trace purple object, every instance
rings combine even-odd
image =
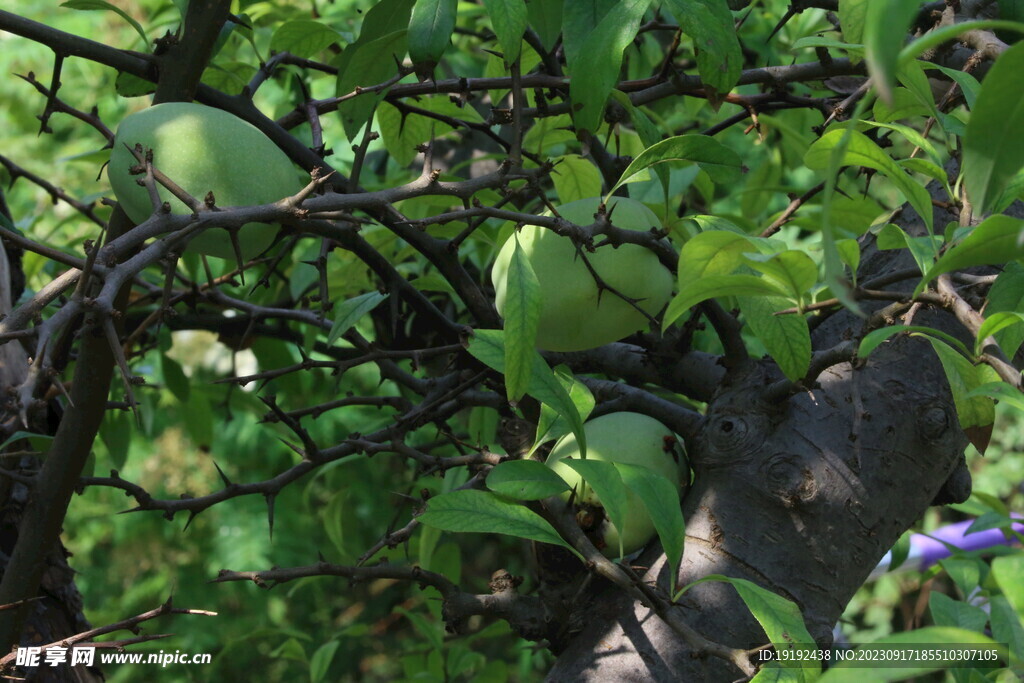
[[[915,533],[911,535],[910,548],[906,561],[893,571],[906,570],[922,570],[953,554],[945,544],[948,544],[965,551],[978,550],[998,545],[1005,545],[1015,542],[1007,539],[1001,529],[989,529],[967,534],[965,533],[976,520],[967,520],[942,527],[927,535]],[[889,571],[892,555],[890,550],[883,558],[879,564],[872,572],[868,579],[876,579]],[[1024,534],[1024,523],[1014,523],[1012,528],[1016,533]],[[1015,514],[1013,518],[1024,518]]]

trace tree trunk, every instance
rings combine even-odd
[[[968,441],[961,429],[945,375],[931,346],[925,340],[903,337],[881,346],[864,362],[844,363],[825,370],[812,389],[780,401],[765,400],[765,388],[782,377],[768,361],[730,372],[709,408],[698,440],[689,446],[696,479],[682,506],[687,524],[686,546],[678,581],[680,586],[714,573],[747,579],[794,601],[802,610],[809,632],[821,644],[832,643],[832,630],[846,605],[885,553],[933,502],[962,502],[971,491],[963,453]],[[550,673],[549,680],[640,681],[734,681],[745,676],[730,664],[714,657],[696,657],[661,619],[620,592],[595,600],[598,612],[571,642]],[[687,592],[679,609],[687,622],[710,640],[742,649],[764,645],[767,637],[730,584],[708,581]],[[828,319],[811,334],[816,351],[846,340],[860,340],[866,321],[843,310]],[[905,251],[878,252],[867,239],[859,280],[913,266]],[[647,551],[635,564],[650,568],[645,577],[667,589],[667,571],[659,548]],[[921,309],[913,321],[966,335],[950,314]],[[910,234],[924,234],[924,224],[906,207],[898,221]],[[937,212],[935,223],[939,230],[957,217]],[[910,286],[904,281],[891,288],[906,291]]]
[[[21,646],[39,646],[52,643],[91,628],[83,612],[82,598],[74,582],[74,572],[67,563],[68,552],[59,540],[49,552],[39,591],[29,610],[20,641]],[[37,433],[52,433],[47,416],[47,408],[27,410],[29,425],[22,425],[21,409],[12,391],[25,380],[28,367],[28,356],[17,340],[0,345],[0,396],[4,398],[0,411],[0,440],[5,441],[11,434],[24,429]],[[0,575],[5,570],[18,538],[23,511],[31,493],[31,486],[7,476],[0,475]],[[8,313],[24,285],[20,264],[20,251],[7,251],[0,242],[0,316]],[[53,667],[44,665],[21,671],[30,681],[79,682],[104,680],[98,670],[81,666],[72,667],[65,665]],[[39,468],[38,456],[3,457],[2,467],[20,478],[34,476]],[[9,445],[8,451],[19,450],[27,446],[27,440]],[[1,194],[0,210],[6,213]]]

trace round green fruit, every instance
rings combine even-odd
[[[571,240],[543,227],[527,225],[518,233],[519,242],[539,281],[541,292],[541,310],[537,336],[537,347],[552,351],[579,351],[617,341],[647,326],[647,318],[616,294],[606,291],[600,295],[596,282]],[[605,283],[624,295],[639,300],[638,306],[653,316],[664,307],[671,295],[673,276],[652,251],[639,245],[625,244],[618,247],[605,245],[585,254],[594,270]],[[656,215],[640,202],[625,198],[612,197],[608,204],[613,224],[621,228],[644,231],[663,227]],[[515,248],[514,235],[502,247],[492,270],[498,313],[504,315],[507,274]],[[588,198],[569,203],[557,209],[560,215],[574,224],[591,225],[600,204],[600,198]]]
[[[667,478],[678,488],[681,484],[685,463],[681,455],[678,438],[668,427],[651,417],[634,412],[616,412],[599,417],[584,423],[587,446],[586,458],[590,460],[623,463],[646,467]],[[583,510],[601,507],[600,500],[576,471],[563,462],[567,459],[580,457],[579,448],[574,434],[568,434],[556,442],[546,462],[576,491],[576,502]],[[629,491],[622,536],[623,552],[628,555],[644,547],[655,536],[655,527],[642,502],[633,492]],[[602,515],[600,525],[590,536],[607,557],[617,557],[619,552],[619,530]]]
[[[296,169],[286,155],[257,128],[227,112],[198,104],[176,102],[159,104],[125,118],[118,127],[108,169],[108,176],[116,198],[130,218],[138,224],[147,219],[153,210],[147,189],[135,182],[143,176],[130,174],[130,169],[139,163],[129,149],[138,144],[153,151],[153,165],[192,196],[201,200],[212,190],[217,205],[222,207],[267,204],[295,193],[302,187]],[[211,227],[189,242],[189,249],[210,256],[233,260],[235,256],[228,231]],[[243,225],[238,237],[243,259],[250,259],[271,245],[277,227],[259,222]],[[164,187],[158,186],[159,194],[175,214],[191,214],[190,210]]]

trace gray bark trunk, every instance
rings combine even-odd
[[[754,370],[731,376],[710,404],[698,443],[689,444],[696,479],[682,506],[688,530],[679,586],[712,574],[748,579],[794,601],[801,608],[811,635],[820,643],[831,643],[832,630],[846,605],[884,554],[936,499],[947,502],[965,499],[971,490],[963,453],[968,442],[959,425],[945,375],[929,343],[903,337],[877,349],[865,363],[835,365],[820,376],[817,387],[773,405],[758,399],[765,385],[780,378],[769,362],[759,362]],[[696,657],[665,623],[647,609],[613,590],[597,599],[587,627],[571,641],[548,676],[551,681],[737,681],[745,676],[729,663],[712,657]],[[765,645],[767,637],[730,584],[711,582],[694,587],[677,606],[685,620],[708,639],[742,649]],[[812,333],[815,350],[861,336],[863,320],[846,312],[834,315]],[[908,267],[907,254],[877,251],[867,245],[860,279]],[[633,564],[651,567],[644,576],[667,589],[667,572],[660,549],[654,548]],[[920,311],[913,321],[954,331],[959,327],[948,314]],[[909,233],[923,234],[923,223],[907,208],[899,221]],[[944,213],[935,215],[938,231],[955,218]],[[895,287],[906,291],[912,286],[901,282]]]

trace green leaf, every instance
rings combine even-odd
[[[457,129],[448,123],[417,113],[403,113],[391,104],[381,101],[377,109],[377,121],[385,147],[399,165],[403,167],[408,166],[418,153],[417,147],[423,143]],[[473,107],[460,108],[446,97],[424,97],[413,103],[416,108],[453,118],[473,122],[482,122],[482,119]]]
[[[572,76],[570,83],[570,95],[573,111],[573,117],[577,130],[596,131],[601,123],[606,100],[618,80],[624,52],[636,36],[644,13],[652,0],[622,0],[615,4],[588,35],[575,58],[567,55],[569,72]],[[580,59],[585,60],[583,64],[578,63]]]
[[[582,560],[581,555],[570,545],[560,537],[556,530],[544,519],[524,506],[509,502],[490,492],[475,490],[456,490],[433,497],[429,500],[426,511],[417,517],[419,523],[446,531],[461,533],[494,533],[532,540],[564,547]]]
[[[619,539],[618,558],[623,556],[622,532],[629,500],[627,490],[616,464],[611,462],[572,458],[563,458],[560,462],[575,470],[584,479],[584,484],[576,493],[578,499],[589,497],[586,487],[592,488],[600,502],[610,523],[620,530]]]
[[[115,82],[115,90],[119,96],[127,98],[136,97],[151,94],[156,90],[156,84],[129,73],[125,72],[119,72]]]
[[[1024,625],[1022,625],[1022,617],[1015,612],[1007,599],[1001,595],[991,596],[989,601],[991,617],[991,627],[993,638],[996,642],[1009,643],[1012,657],[1019,662],[1024,660]]]
[[[215,437],[214,414],[208,396],[200,391],[191,391],[189,401],[182,405],[186,430],[194,445],[201,448],[210,448]]]
[[[407,30],[402,30],[390,33],[367,42],[358,41],[348,46],[343,54],[347,66],[339,73],[336,92],[339,97],[350,95],[358,87],[374,86],[386,81],[397,74],[396,60],[400,61],[406,53]],[[375,96],[371,93],[351,97],[339,103],[338,112],[349,140],[353,140],[372,115],[376,105]]]
[[[937,69],[952,80],[958,84],[969,109],[973,110],[981,86],[978,80],[973,75],[957,69],[953,69],[933,64],[925,64],[925,68],[932,68]]]
[[[411,114],[405,115],[390,103],[380,102],[376,113],[383,143],[388,152],[400,167],[407,167],[414,159],[418,151],[417,146],[429,139],[433,127],[431,121],[424,117]]]
[[[795,381],[802,379],[807,373],[812,355],[812,349],[808,324],[803,315],[776,315],[776,311],[789,307],[787,300],[773,297],[738,297],[739,305],[746,322],[788,379]]]
[[[987,576],[988,568],[984,561],[977,557],[963,558],[954,556],[939,561],[940,566],[947,572],[956,585],[962,596],[967,599],[980,584],[983,571]]]
[[[527,6],[523,0],[483,0],[484,5],[491,20],[491,23],[507,64],[513,63],[519,56],[522,41],[527,25]]]
[[[428,72],[438,63],[449,45],[455,26],[457,11],[457,0],[417,0],[412,10],[409,25],[409,55],[414,64],[424,64]]]
[[[317,648],[310,659],[310,679],[311,683],[318,683],[325,680],[330,666],[340,645],[340,641],[336,640],[331,640]]]
[[[627,94],[617,90],[612,90],[612,97],[627,110],[633,126],[645,148],[652,146],[663,139],[662,131],[649,118],[642,109],[635,107]],[[667,201],[669,196],[669,183],[670,177],[668,168],[662,165],[656,165],[653,169],[659,178]]]
[[[915,181],[875,143],[862,133],[852,130],[832,130],[814,143],[806,153],[804,161],[809,168],[820,169],[839,170],[832,167],[832,153],[840,144],[844,136],[848,135],[847,145],[837,166],[861,166],[874,169],[882,173],[899,189],[931,231],[933,226],[933,213],[930,197],[926,189]]]
[[[577,200],[596,196],[600,194],[602,185],[602,178],[600,172],[595,165],[580,155],[566,155],[557,158],[551,175],[560,203],[565,204]]]
[[[908,559],[911,546],[911,541],[912,533],[909,531],[905,531],[893,546],[890,552],[890,559],[888,571],[892,571],[900,567]]]
[[[916,99],[922,106],[928,114],[937,117],[941,115],[936,105],[931,85],[922,63],[916,60],[901,61],[897,73],[897,79]]]
[[[737,84],[743,65],[743,58],[732,14],[723,0],[668,0],[668,4],[682,31],[694,41],[698,72],[703,83],[720,93],[728,93]]]
[[[1005,263],[1024,256],[1024,244],[1021,240],[1021,236],[1024,232],[1024,221],[1004,215],[993,215],[972,229],[964,239],[945,252],[942,256],[927,272],[915,290],[915,295],[923,291],[927,283],[939,275],[956,270],[981,265],[992,265]]]
[[[586,453],[586,441],[581,417],[571,397],[539,353],[533,350],[533,368],[527,393],[538,400],[551,406],[568,421],[582,453]],[[472,356],[494,370],[505,373],[504,331],[500,330],[475,330],[467,349]]]
[[[1024,65],[1024,41],[1011,47],[1000,56],[986,75],[963,137],[963,166],[962,173],[969,198],[973,204],[975,215],[981,215],[990,212],[1010,180],[1024,165],[1024,136],[1019,135],[1024,126],[1024,98],[1020,98],[1020,80]]]
[[[989,291],[985,311],[988,316],[1000,312],[1015,312],[1024,313],[1024,267],[1018,262],[1009,262],[998,276]],[[1002,349],[1011,358],[1024,341],[1024,329],[1012,327],[997,332],[996,337]]]
[[[854,239],[848,238],[835,241],[835,245],[840,258],[845,265],[849,266],[851,272],[855,278],[859,266],[861,254],[859,243]]]
[[[750,237],[741,233],[724,230],[705,230],[686,242],[680,252],[678,271],[678,283],[680,291],[705,277],[731,274],[742,262],[742,254],[757,251]]]
[[[1020,21],[1024,21],[1024,0],[997,0],[1000,18],[1008,20]]]
[[[487,475],[486,484],[491,490],[503,496],[520,500],[538,500],[559,494],[569,489],[568,484],[553,470],[543,463],[533,460],[511,460],[499,464]]]
[[[609,198],[621,185],[628,183],[639,173],[657,164],[674,161],[687,161],[697,163],[711,178],[716,184],[727,184],[737,182],[740,178],[743,167],[740,157],[730,149],[708,136],[691,134],[672,137],[661,141],[647,148],[631,162],[615,185],[608,193]]]
[[[577,2],[564,2],[564,0],[556,0],[561,6],[559,30],[562,34],[563,49],[567,64],[571,65],[575,64],[589,35],[593,32],[600,22],[608,13],[617,0],[584,0]]]
[[[808,678],[801,669],[791,667],[787,667],[776,661],[771,661],[761,666],[758,670],[754,677],[750,679],[750,683],[807,683]]]
[[[967,629],[978,632],[982,632],[988,620],[988,614],[979,607],[959,601],[939,592],[931,592],[929,599],[929,610],[936,626],[949,626]]]
[[[905,88],[895,87],[889,100],[876,99],[872,108],[872,114],[879,122],[889,122],[926,116],[929,114],[929,109],[921,103],[915,95]]]
[[[942,365],[951,389],[959,420],[962,428],[977,426],[982,427],[993,424],[995,419],[994,402],[989,398],[982,396],[969,397],[970,392],[993,378],[985,370],[992,370],[986,366],[975,366],[966,358],[947,344],[930,336],[924,337],[931,343]]]
[[[919,173],[927,176],[944,184],[948,184],[948,177],[944,170],[937,164],[929,160],[918,158],[911,158],[898,161],[899,165],[912,173]]]
[[[799,250],[787,250],[773,254],[745,254],[744,259],[748,266],[762,273],[786,290],[792,299],[801,301],[813,290],[818,278],[818,266],[808,254]]]
[[[920,651],[922,644],[930,649],[947,647],[952,650],[962,649],[969,645],[998,647],[991,638],[976,632],[958,628],[941,626],[933,626],[894,634],[876,640],[869,644],[860,646],[855,651],[883,650],[882,659],[889,659],[902,653],[910,655],[912,651]],[[853,657],[835,664],[818,679],[818,683],[863,683],[867,677],[873,682],[901,681],[909,678],[945,668],[948,664],[940,659],[932,662],[924,661],[916,667],[902,661],[900,667],[884,668],[874,661],[870,670],[864,668],[863,659]],[[871,654],[862,656],[871,659]]]
[[[868,71],[882,100],[891,101],[901,49],[905,42],[910,27],[919,10],[919,3],[915,0],[889,0],[885,2],[869,2],[866,9],[863,34]]]
[[[270,50],[276,52],[287,52],[302,58],[312,58],[328,47],[341,41],[341,37],[335,30],[320,22],[312,20],[303,19],[290,21],[282,24],[275,30],[270,42]]]
[[[346,332],[363,316],[375,308],[390,295],[374,291],[354,297],[340,304],[336,309],[337,316],[328,336],[327,344],[331,345],[342,335]]]
[[[622,463],[615,463],[624,485],[639,498],[654,524],[667,558],[670,580],[670,593],[674,593],[685,540],[685,526],[680,505],[679,489],[673,482],[660,474],[646,467]]]
[[[129,23],[142,39],[144,43],[148,46],[149,42],[141,25],[123,10],[116,6],[103,0],[68,0],[60,5],[70,9],[88,11],[97,10],[113,12]]]
[[[127,412],[117,410],[112,410],[105,413],[100,431],[100,436],[110,455],[114,469],[121,470],[124,466],[128,456],[133,428],[132,419]]]
[[[943,238],[935,235],[915,237],[910,237],[900,226],[891,223],[884,225],[877,235],[877,245],[880,250],[901,249],[907,248],[921,272],[927,272],[936,259]]]
[[[839,17],[843,38],[850,43],[861,43],[862,41],[867,14],[867,8],[870,0],[839,0]]]
[[[779,648],[785,644],[787,649],[802,650],[816,650],[817,645],[807,630],[801,612],[795,603],[750,581],[717,574],[712,574],[684,587],[680,594],[701,583],[709,581],[717,581],[729,583],[735,588],[743,601],[764,630],[769,642]],[[812,659],[803,660],[803,668],[819,670],[821,665]]]
[[[577,379],[567,366],[561,365],[554,369],[556,377],[568,393],[572,402],[576,407],[581,419],[585,421],[592,411],[596,404],[593,394],[585,384]],[[544,443],[558,438],[571,432],[572,428],[568,420],[564,417],[552,406],[542,402],[540,417],[538,421],[536,442],[531,450],[531,453]]]
[[[20,430],[10,435],[3,443],[0,443],[0,451],[6,448],[11,444],[22,439],[29,439],[32,448],[40,450],[45,450],[39,447],[53,440],[53,436]]]
[[[883,342],[895,334],[905,332],[916,333],[935,337],[949,343],[965,355],[970,355],[967,347],[961,342],[947,333],[931,328],[921,326],[891,325],[872,331],[861,340],[857,354],[859,358],[866,358]]]
[[[507,275],[505,314],[504,318],[505,340],[505,385],[509,402],[517,402],[527,390],[533,370],[538,325],[540,316],[541,298],[540,284],[530,262],[519,244],[518,235],[514,233],[515,247]]]
[[[986,338],[999,332],[1006,328],[1024,323],[1024,314],[1015,312],[998,312],[987,317],[981,326],[976,337],[975,348],[975,355],[980,355],[984,342]],[[1003,349],[1008,357],[1012,357],[1017,349]]]
[[[791,50],[823,47],[827,48],[844,50],[859,54],[863,54],[863,45],[845,42],[824,36],[815,35],[802,37],[792,44]]]
[[[770,295],[786,297],[789,293],[766,278],[741,274],[737,275],[718,275],[706,277],[691,284],[672,299],[666,311],[662,328],[666,328],[693,306],[708,299],[729,296],[761,296]]]
[[[883,123],[868,121],[863,122],[870,126],[883,128],[895,131],[899,133],[908,141],[923,151],[937,164],[942,164],[942,159],[934,145],[915,129],[903,124],[893,123]]]
[[[527,13],[529,25],[533,27],[537,33],[545,50],[551,50],[557,41],[562,31],[563,0],[531,0],[527,5]]]
[[[185,403],[189,400],[190,390],[190,382],[179,363],[165,354],[160,354],[160,366],[163,383],[179,402]]]
[[[1010,406],[1019,411],[1024,412],[1024,394],[1015,388],[1004,382],[990,382],[981,385],[967,393],[967,398],[973,398],[977,396],[984,396],[992,398],[1002,402]]]
[[[1024,616],[1024,553],[1017,552],[1017,554],[999,557],[993,560],[991,566],[992,575],[1006,599],[1018,614]]]

